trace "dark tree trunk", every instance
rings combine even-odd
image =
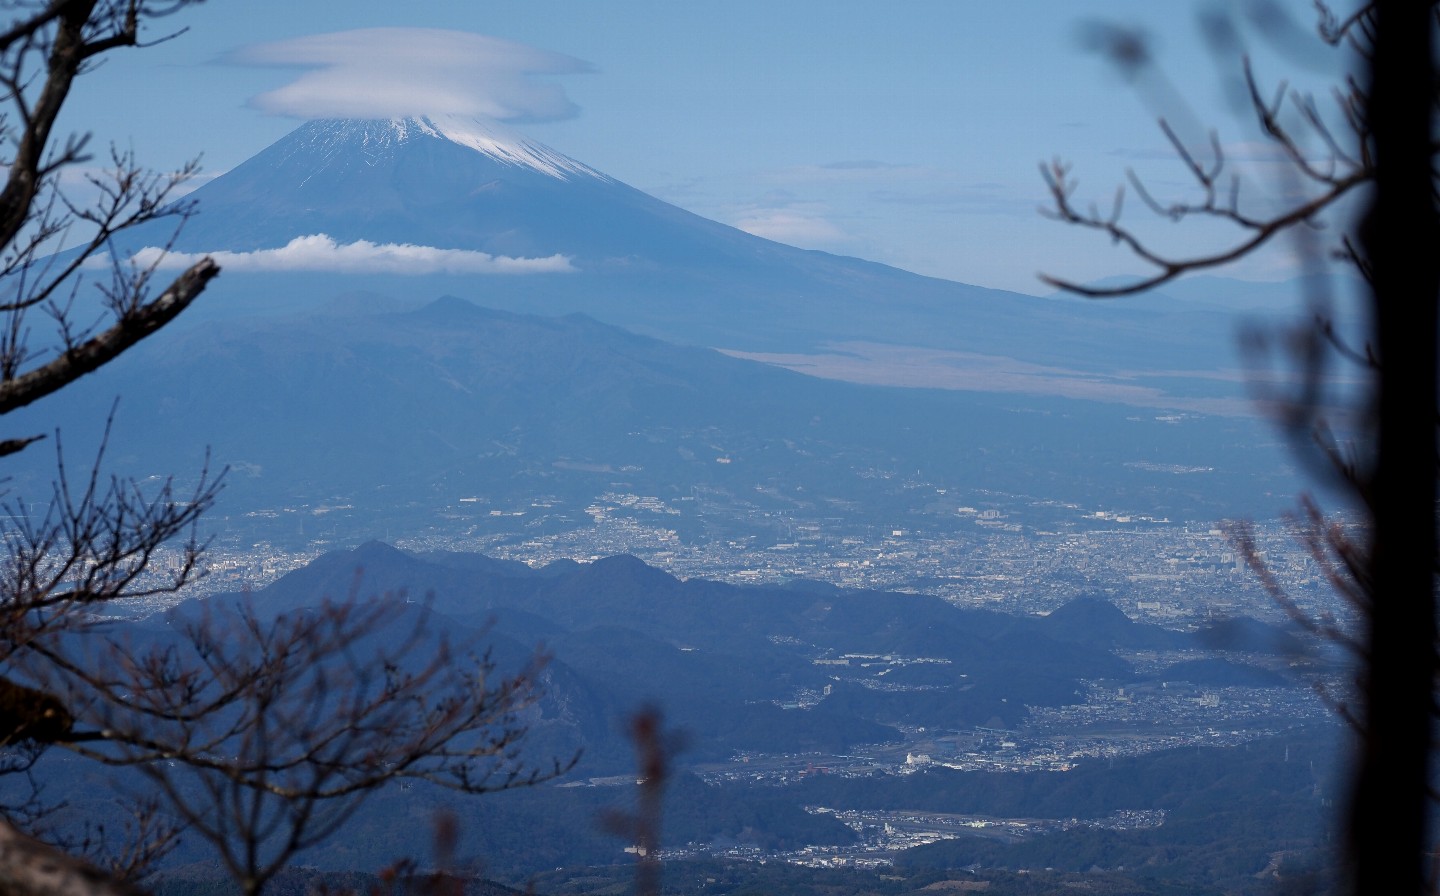
[[[1431,145],[1435,79],[1432,51],[1433,5],[1415,0],[1378,0],[1368,113],[1376,164],[1374,195],[1361,229],[1362,246],[1373,267],[1373,334],[1381,365],[1375,392],[1376,440],[1374,460],[1370,611],[1363,684],[1365,695],[1364,735],[1351,797],[1349,828],[1352,892],[1414,894],[1428,892],[1430,837],[1426,821],[1435,662],[1437,292],[1440,288],[1440,235],[1435,208]]]

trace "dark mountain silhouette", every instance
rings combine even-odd
[[[1058,640],[1053,619],[961,609],[933,597],[827,588],[739,587],[701,580],[682,581],[624,555],[589,563],[559,563],[543,569],[457,552],[414,553],[371,541],[354,550],[331,552],[252,595],[221,595],[183,605],[167,616],[170,623],[246,598],[269,613],[303,611],[341,587],[361,600],[391,592],[397,628],[407,632],[423,621],[429,636],[481,649],[487,645],[504,670],[528,661],[539,630],[551,659],[543,678],[545,696],[527,715],[526,755],[540,762],[585,751],[569,786],[597,776],[629,774],[633,760],[623,734],[623,721],[640,703],[655,702],[687,737],[682,763],[733,760],[735,752],[843,754],[856,745],[898,741],[897,726],[928,728],[935,737],[976,726],[1020,728],[1031,708],[1083,701],[1087,682],[1179,681],[1216,686],[1276,687],[1284,681],[1254,665],[1208,659],[1177,664],[1155,675],[1141,675],[1115,657],[1103,624],[1094,643],[1083,641],[1084,626],[1066,628],[1070,640]],[[1001,776],[944,769],[926,776],[824,777],[789,788],[763,788],[767,796],[675,781],[666,801],[694,821],[676,822],[667,831],[758,831],[747,836],[831,836],[808,828],[800,806],[848,804],[847,799],[897,809],[956,806],[961,793],[1026,800],[1001,811],[1016,814],[1066,798],[1102,799],[1112,809],[1148,806],[1181,791],[1155,780],[1118,794],[1108,792],[1126,777],[1105,777],[1098,790],[1075,790],[1078,775]],[[495,796],[473,822],[494,851],[529,868],[574,862],[572,850],[588,848],[550,837],[539,859],[524,834],[570,824],[625,796],[620,788],[566,786]],[[380,795],[348,828],[342,844],[412,842],[411,830],[394,824],[411,807],[441,805],[441,795],[419,787]],[[43,772],[60,793],[88,811],[101,785],[75,775],[62,760]],[[167,627],[154,617],[134,626],[138,644],[164,643]],[[1116,621],[1115,611],[1086,602],[1068,608],[1062,617]],[[1040,779],[1015,793],[999,794],[996,780]],[[400,580],[425,599],[409,603],[391,587]],[[407,659],[423,664],[433,651],[421,643]],[[1085,763],[1089,781],[1108,764]],[[1147,760],[1121,759],[1127,767],[1144,768]],[[741,801],[727,810],[714,804],[731,798]]]
[[[625,714],[645,702],[657,702],[694,737],[694,757],[722,758],[735,750],[843,749],[855,743],[891,739],[892,723],[957,728],[1001,720],[1012,726],[1023,721],[1026,706],[1058,705],[1082,699],[1084,680],[1146,681],[1112,653],[1118,639],[1104,626],[1058,626],[1053,617],[1023,617],[956,607],[935,597],[833,589],[824,593],[780,587],[742,587],[698,579],[683,581],[627,555],[539,570],[458,552],[420,556],[373,541],[352,551],[332,551],[248,597],[268,615],[311,606],[341,587],[357,598],[409,599],[406,614],[434,614],[436,630],[454,638],[496,639],[505,660],[523,663],[538,641],[553,658],[542,713],[546,743],[569,746],[586,745],[600,767],[623,762],[627,752],[618,727]],[[1198,663],[1173,667],[1175,675],[1200,684],[1275,686],[1274,675],[1242,664]],[[1071,604],[1061,617],[1111,618],[1120,611],[1092,600]],[[1171,632],[1170,649],[1200,649],[1199,637]],[[422,598],[396,597],[396,582]],[[809,694],[807,709],[783,708]]]
[[[701,740],[696,747],[706,756],[736,749],[839,748],[860,741],[894,736],[876,723],[906,720],[905,698],[892,701],[893,692],[867,691],[862,685],[884,667],[818,665],[813,660],[852,652],[930,657],[949,673],[927,683],[915,711],[929,718],[939,700],[950,699],[945,715],[954,722],[973,712],[972,725],[989,718],[1005,697],[1014,709],[1072,699],[1079,679],[1128,675],[1128,667],[1100,649],[1051,641],[1034,621],[956,607],[932,597],[838,590],[824,597],[784,588],[739,587],[706,580],[681,581],[632,557],[620,556],[550,571],[530,571],[455,553],[427,560],[374,541],[352,551],[333,552],[257,591],[250,600],[268,615],[310,606],[342,587],[359,599],[385,595],[398,600],[395,582],[417,598],[408,608],[476,626],[436,626],[447,633],[483,631],[512,645],[524,634],[545,630],[544,646],[563,675],[550,682],[554,688],[584,687],[585,697],[560,692],[547,705],[589,705],[590,721],[574,738],[603,745],[602,757],[623,754],[616,732],[595,724],[595,714],[617,718],[645,701],[658,701]],[[803,690],[818,694],[839,674],[848,683],[808,712],[780,708]],[[909,681],[901,665],[894,681]]]

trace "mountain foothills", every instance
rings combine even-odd
[[[220,604],[246,601],[263,617],[304,611],[329,594],[361,594],[392,603],[397,631],[423,623],[431,639],[490,652],[503,669],[518,667],[539,642],[550,655],[542,699],[530,712],[524,750],[533,757],[581,755],[579,765],[562,783],[488,797],[483,810],[462,815],[465,850],[484,859],[486,874],[519,885],[552,868],[615,863],[625,843],[586,820],[629,805],[632,761],[623,731],[626,714],[646,702],[665,707],[667,723],[682,733],[684,770],[669,785],[664,831],[680,876],[722,856],[890,855],[904,876],[979,864],[992,868],[1045,867],[1107,873],[1089,879],[1170,880],[1176,892],[1206,892],[1219,881],[1245,883],[1283,851],[1299,862],[1324,834],[1315,814],[1331,793],[1327,727],[1296,727],[1281,708],[1238,725],[1285,732],[1252,739],[1247,747],[1122,750],[1058,764],[1039,758],[1005,760],[1055,741],[1040,720],[1047,713],[1083,712],[1095,687],[1180,695],[1240,687],[1267,694],[1303,693],[1303,679],[1324,669],[1276,629],[1266,642],[1212,648],[1213,632],[1182,633],[1131,621],[1107,602],[1085,597],[1041,618],[963,609],[924,595],[847,591],[804,582],[785,587],[743,587],[702,580],[681,581],[625,555],[586,564],[558,562],[541,569],[475,554],[413,553],[373,543],[326,555],[254,593],[193,600],[139,624],[155,639]],[[379,795],[334,841],[309,853],[307,865],[353,870],[360,859],[426,854],[427,816],[449,801],[444,793],[418,787]],[[1189,723],[1176,716],[1148,720],[1139,717],[1072,725],[1067,739],[1178,742]],[[886,852],[866,826],[903,829],[938,819],[956,832],[928,848]],[[166,876],[181,893],[187,876],[205,879],[201,854],[182,849]],[[1141,670],[1127,656],[1192,656],[1179,665]],[[105,800],[77,791],[76,804],[103,818]],[[61,791],[70,789],[62,759],[49,769]]]
[[[553,693],[554,705],[603,707],[588,718],[614,717],[651,699],[668,708],[673,722],[696,733],[690,759],[725,759],[738,751],[789,752],[824,749],[840,752],[852,744],[899,738],[892,726],[1015,728],[1032,707],[1068,704],[1083,696],[1083,680],[1145,678],[1113,653],[1117,647],[1166,653],[1235,646],[1216,631],[1233,620],[1187,634],[1133,621],[1106,601],[1084,597],[1046,616],[1030,617],[959,607],[927,595],[854,591],[803,581],[783,587],[739,586],[698,579],[680,580],[627,555],[583,564],[561,560],[540,569],[474,554],[443,552],[410,553],[373,541],[352,551],[333,552],[249,595],[218,595],[208,600],[245,600],[266,615],[295,611],[326,595],[373,594],[404,602],[409,611],[440,614],[445,632],[465,628],[521,646],[506,649],[513,658],[539,642],[555,655],[550,671],[594,689],[584,700]],[[1238,646],[1259,656],[1302,657],[1294,637],[1251,621],[1260,636]],[[609,736],[563,714],[549,721],[570,726],[591,752]],[[929,659],[896,667],[859,661],[861,656]],[[805,712],[781,710],[804,694],[825,695]],[[1196,663],[1189,681],[1209,684],[1215,671]],[[832,716],[834,728],[816,722]]]
[[[1275,511],[1291,473],[1263,422],[1246,417],[1159,413],[1106,403],[1039,396],[867,386],[814,378],[707,350],[666,344],[575,315],[554,319],[484,309],[447,297],[411,311],[337,311],[209,322],[134,350],[104,378],[83,382],[48,404],[16,416],[39,431],[58,424],[69,444],[94,444],[117,394],[123,396],[113,427],[112,469],[139,479],[199,469],[208,444],[214,464],[231,470],[217,519],[275,541],[295,541],[309,508],[339,507],[309,522],[310,537],[355,538],[432,526],[440,515],[457,516],[455,528],[488,531],[517,518],[489,518],[490,510],[551,502],[548,530],[589,524],[586,509],[602,494],[619,491],[654,496],[684,509],[665,518],[687,541],[753,534],[792,519],[833,517],[868,526],[941,526],[964,503],[985,501],[1127,509],[1179,521]],[[53,453],[37,449],[13,466],[16,482],[41,490],[53,474]]]

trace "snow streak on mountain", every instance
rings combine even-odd
[[[381,164],[408,142],[441,139],[466,147],[503,164],[530,169],[561,180],[581,175],[609,181],[606,176],[556,151],[496,122],[458,115],[438,115],[404,119],[378,120],[328,120],[316,121],[296,132],[295,151],[342,159],[358,144],[369,165]]]

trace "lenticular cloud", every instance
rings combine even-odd
[[[325,233],[294,238],[284,247],[243,252],[221,251],[206,253],[171,252],[155,247],[146,247],[133,255],[130,262],[141,268],[179,269],[188,267],[207,255],[225,269],[238,272],[299,272],[310,271],[414,275],[438,273],[459,274],[517,274],[567,272],[574,270],[568,256],[558,254],[540,258],[522,258],[492,255],[478,251],[392,243],[379,244],[364,240],[340,245]]]
[[[228,55],[225,61],[247,65],[303,66],[311,69],[289,84],[251,99],[251,105],[269,113],[304,118],[400,118],[417,115],[458,114],[504,121],[544,121],[574,117],[579,111],[558,84],[535,77],[592,72],[591,64],[569,56],[484,35],[441,29],[405,28],[371,28],[329,33],[250,46]]]

